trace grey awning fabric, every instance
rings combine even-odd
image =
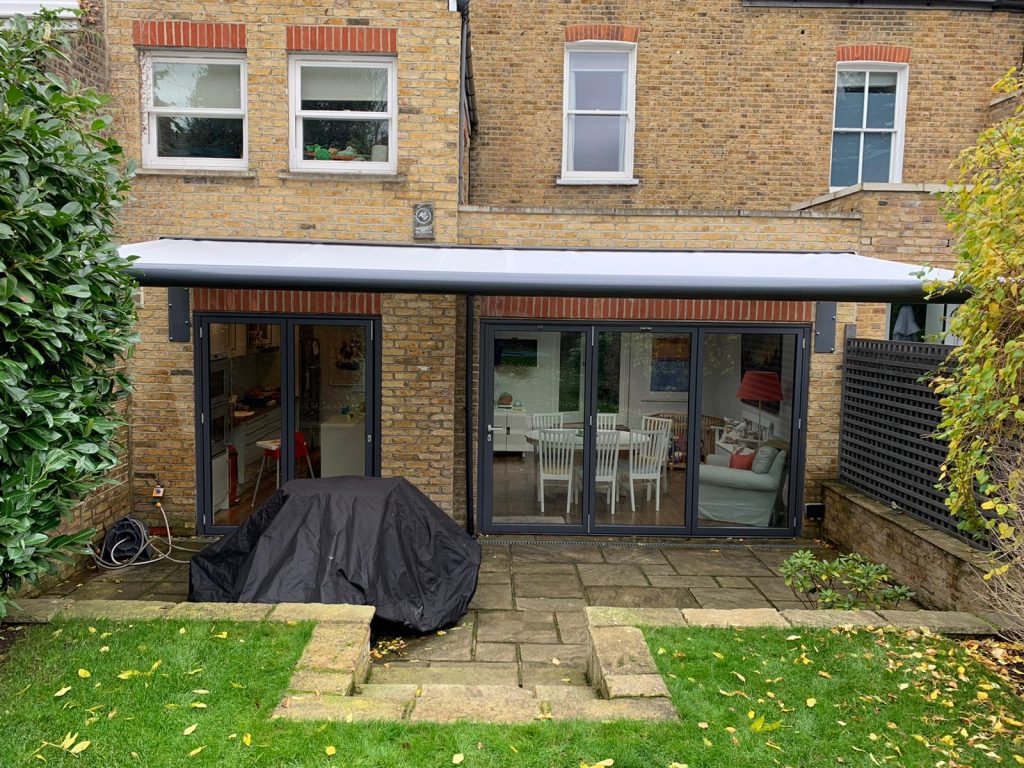
[[[925,292],[919,266],[865,257],[850,252],[645,250],[641,249],[548,249],[264,241],[162,239],[120,246],[121,255],[138,257],[131,270],[142,285],[157,286],[534,295],[877,301],[922,301]],[[947,270],[930,270],[926,279],[943,279],[952,276]]]

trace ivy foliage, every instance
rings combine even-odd
[[[1013,543],[1020,529],[1021,509],[1013,501],[1015,488],[1024,481],[1024,304],[1024,104],[1019,106],[1013,115],[981,133],[976,145],[964,150],[959,157],[959,174],[944,197],[944,212],[957,238],[959,254],[955,277],[949,282],[931,286],[935,296],[947,290],[968,291],[972,294],[951,320],[951,331],[962,340],[945,372],[934,383],[944,413],[935,436],[949,442],[949,452],[940,479],[948,494],[946,504],[963,528],[995,541],[998,549]],[[1013,69],[992,89],[998,93],[1017,94],[1024,86],[1024,75]]]
[[[80,551],[92,531],[50,536],[80,499],[105,482],[104,475],[118,464],[117,432],[123,423],[117,407],[130,388],[122,367],[132,344],[134,282],[125,271],[130,262],[119,256],[112,242],[114,220],[128,191],[131,168],[121,169],[122,148],[105,134],[111,121],[98,113],[108,99],[91,90],[67,85],[50,70],[66,58],[67,35],[54,14],[44,12],[30,21],[20,16],[0,29],[0,616],[10,595],[73,551]]]

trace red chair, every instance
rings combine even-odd
[[[264,448],[263,454],[250,507],[254,507],[256,498],[261,484],[262,476],[268,458],[276,463],[276,487],[280,486],[280,466],[281,450],[279,446],[275,448]],[[295,440],[295,459],[306,458],[309,471],[310,478],[315,478],[310,456],[309,448],[303,433],[297,431],[294,436]]]

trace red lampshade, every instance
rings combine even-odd
[[[771,371],[747,371],[743,377],[737,393],[737,399],[767,402],[780,402],[784,399],[779,374]]]

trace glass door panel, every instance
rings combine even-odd
[[[595,467],[594,524],[636,527],[664,526],[681,527],[685,525],[686,502],[687,430],[690,382],[691,334],[679,332],[634,332],[602,331],[597,333],[597,405],[594,462]]]
[[[789,482],[794,420],[794,400],[797,369],[797,335],[790,333],[707,332],[703,336],[702,400],[699,432],[700,460],[697,494],[697,529],[790,529]]]
[[[373,375],[368,373],[370,363],[367,325],[303,324],[293,326],[294,354],[295,432],[293,478],[352,476],[367,475],[368,382]]]
[[[283,416],[281,393],[282,376],[281,325],[277,323],[246,323],[210,322],[208,326],[207,395],[207,452],[211,494],[209,505],[213,527],[238,525],[272,494],[282,478],[281,451]]]
[[[493,368],[485,374],[492,402],[483,404],[485,458],[483,468],[490,473],[491,523],[496,526],[522,525],[532,527],[582,525],[583,448],[585,443],[587,333],[580,331],[550,331],[495,329],[492,338]]]

